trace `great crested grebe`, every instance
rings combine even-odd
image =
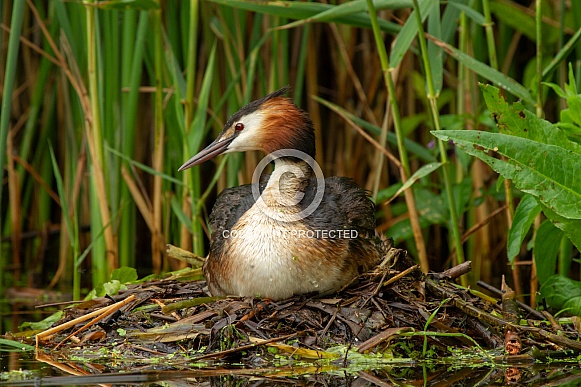
[[[225,189],[217,199],[209,219],[211,231],[210,251],[203,268],[210,293],[215,296],[220,295],[255,296],[278,300],[310,292],[328,293],[339,289],[359,274],[375,266],[387,252],[389,244],[375,232],[374,204],[366,191],[360,188],[352,179],[344,177],[323,178],[313,170],[315,151],[315,137],[313,125],[307,113],[296,106],[290,99],[283,96],[289,89],[285,87],[245,106],[228,119],[222,131],[212,143],[181,166],[179,172],[224,153],[257,150],[274,155],[274,172],[259,182],[253,178],[256,183]]]

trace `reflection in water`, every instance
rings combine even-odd
[[[0,356],[3,367],[0,377],[0,386],[19,386],[32,385],[55,386],[59,385],[134,384],[149,385],[172,381],[180,385],[233,386],[266,386],[291,383],[295,385],[322,386],[359,386],[370,385],[387,386],[407,384],[432,386],[515,385],[541,386],[548,384],[558,385],[563,382],[574,383],[581,383],[581,371],[575,365],[531,366],[516,367],[500,366],[494,367],[486,366],[454,367],[449,364],[424,366],[418,365],[371,367],[366,370],[357,370],[335,366],[318,367],[314,364],[293,367],[289,366],[270,368],[227,368],[223,365],[214,364],[202,369],[189,368],[182,364],[181,368],[164,363],[140,372],[107,372],[107,366],[99,363],[89,363],[77,364],[69,359],[58,361],[46,355],[41,355],[36,362],[27,355],[18,354],[18,364],[34,371],[10,373],[4,366],[8,356]]]

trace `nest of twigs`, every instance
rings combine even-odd
[[[102,372],[106,370],[184,369],[195,365],[202,368],[236,364],[254,368],[313,363],[323,366],[346,367],[361,360],[398,364],[403,362],[459,360],[461,355],[471,362],[527,363],[549,358],[572,357],[581,351],[581,336],[573,323],[563,324],[547,313],[541,313],[521,305],[508,290],[498,299],[458,286],[453,280],[470,270],[469,262],[442,273],[423,275],[402,250],[393,249],[382,265],[358,278],[336,294],[321,297],[304,295],[277,302],[265,299],[209,297],[205,291],[205,281],[184,280],[193,270],[163,279],[128,285],[116,295],[99,298],[67,309],[63,318],[50,329],[36,336],[39,354],[63,362],[84,358],[93,364],[90,372]]]

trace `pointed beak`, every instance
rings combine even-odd
[[[236,134],[224,139],[220,136],[214,141],[204,149],[190,159],[181,166],[177,171],[182,171],[189,168],[199,164],[225,152],[228,146],[236,137]]]

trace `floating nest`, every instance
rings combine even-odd
[[[540,313],[515,300],[514,293],[507,288],[504,292],[489,288],[498,298],[459,286],[453,280],[471,269],[469,262],[442,273],[422,274],[403,250],[393,249],[383,263],[374,270],[359,277],[335,294],[326,296],[304,295],[277,302],[266,299],[225,297],[208,297],[203,282],[200,269],[187,269],[165,278],[127,285],[115,295],[97,298],[66,309],[62,318],[49,329],[36,335],[37,358],[64,369],[92,374],[152,370],[192,370],[244,374],[268,373],[277,377],[306,372],[311,374],[323,371],[348,370],[361,374],[361,370],[385,367],[402,367],[412,364],[445,364],[448,369],[465,364],[522,365],[563,359],[578,365],[581,348],[581,335],[573,319],[557,320],[546,312]],[[374,375],[365,372],[366,379],[373,381]]]

